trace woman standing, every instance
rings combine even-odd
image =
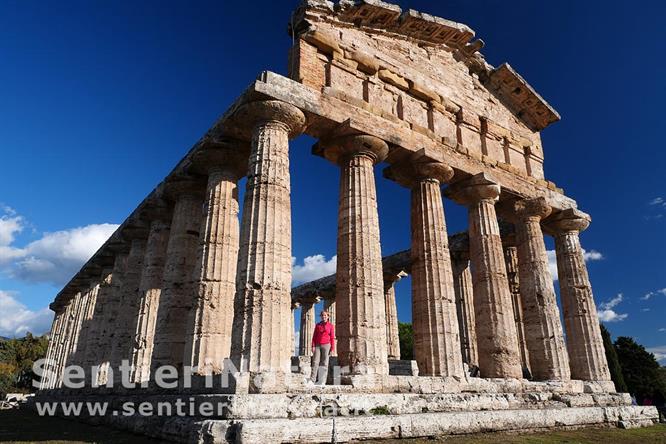
[[[326,384],[328,370],[328,366],[330,353],[335,350],[335,330],[333,325],[329,320],[330,314],[324,309],[320,314],[321,320],[315,327],[312,340],[313,362],[312,360],[311,380],[316,384],[322,385]]]

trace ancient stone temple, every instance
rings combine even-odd
[[[107,401],[114,414],[80,417],[171,440],[185,442],[338,442],[372,437],[388,438],[604,424],[626,427],[650,424],[658,417],[655,408],[631,406],[629,395],[616,392],[610,378],[579,235],[590,224],[590,217],[544,175],[544,150],[539,132],[560,119],[556,111],[508,64],[492,67],[480,52],[484,44],[468,26],[377,0],[304,0],[293,14],[289,29],[293,38],[288,75],[263,72],[58,294],[51,307],[55,313],[44,380],[36,400]],[[290,174],[289,144],[302,133],[316,138],[312,162],[328,162],[340,171],[336,274],[292,289]],[[391,180],[411,190],[411,245],[403,252],[382,257],[375,183],[379,180]],[[308,384],[310,345],[317,303],[326,305],[337,328],[338,346],[326,386]],[[395,282],[410,274],[415,359],[401,359],[398,339]],[[193,407],[183,415],[115,414],[126,403],[184,402]],[[468,210],[468,231],[456,234],[447,233],[446,207],[463,204]],[[544,235],[555,238],[560,305],[548,264]],[[75,388],[64,383],[72,365],[84,367],[85,380]],[[157,383],[167,367],[179,372],[169,388]],[[225,405],[210,416],[195,409],[206,401]],[[295,316],[300,316],[300,353],[294,355]],[[247,177],[243,203],[238,200],[238,182]],[[377,164],[384,166],[383,177],[374,177]]]

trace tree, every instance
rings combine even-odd
[[[414,359],[413,344],[414,344],[413,335],[413,329],[411,323],[407,323],[399,322],[399,340],[401,359],[406,360],[410,360]]]
[[[4,340],[0,341],[0,394],[17,391],[18,392],[24,392],[34,390],[32,386],[32,381],[37,378],[32,370],[33,362],[46,356],[48,345],[48,340],[47,336],[36,337],[28,332],[24,338]]]
[[[628,388],[629,392],[635,395],[639,403],[644,403],[648,398],[654,403],[662,403],[666,395],[666,385],[662,379],[661,368],[659,364],[652,353],[647,352],[643,346],[635,342],[633,338],[627,337],[618,337],[614,344],[621,367],[624,379]]]
[[[601,333],[606,356],[612,381],[613,381],[618,392],[627,392],[628,389],[623,376],[622,371],[615,347],[612,342],[610,333],[603,324],[600,324]]]

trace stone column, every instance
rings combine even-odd
[[[544,241],[540,223],[541,219],[550,214],[551,210],[543,198],[517,201],[513,209],[518,220],[515,224],[521,299],[523,310],[523,320],[532,376],[537,380],[570,380],[569,363],[557,304]]]
[[[55,378],[53,384],[53,388],[60,388],[62,385],[62,378],[65,365],[66,367],[67,352],[71,338],[72,326],[74,318],[73,314],[75,302],[74,297],[67,302],[63,312],[64,317],[61,337],[56,349],[55,358],[56,363],[55,368]]]
[[[395,290],[394,283],[403,276],[385,276],[384,283],[385,308],[386,314],[386,325],[387,353],[388,359],[400,360],[400,352],[399,333],[397,311]]]
[[[108,381],[108,368],[110,364],[111,353],[116,336],[117,323],[119,314],[121,310],[121,293],[122,283],[126,269],[128,254],[128,246],[121,243],[112,245],[115,252],[114,264],[112,271],[109,275],[108,287],[104,287],[104,293],[105,301],[103,322],[99,336],[98,350],[96,352],[96,360],[95,364],[100,366],[97,379],[97,385],[105,385]]]
[[[102,268],[101,273],[97,279],[98,283],[96,302],[93,315],[93,321],[88,333],[88,344],[83,359],[86,378],[86,385],[91,384],[91,366],[100,365],[103,355],[109,351],[102,349],[103,343],[103,335],[106,329],[105,323],[107,312],[110,308],[109,301],[109,293],[111,288],[112,272],[112,268],[107,266]]]
[[[83,313],[85,310],[86,290],[81,290],[76,293],[73,303],[73,308],[72,315],[73,317],[69,335],[68,346],[65,352],[65,359],[64,361],[66,366],[75,364],[75,355],[77,350],[80,330],[83,317]]]
[[[86,366],[86,358],[87,350],[90,345],[90,332],[92,328],[93,318],[98,290],[99,288],[98,284],[93,282],[87,293],[85,309],[82,320],[80,335],[78,343],[76,358],[76,363],[82,366]]]
[[[315,314],[315,307],[313,301],[303,301],[301,304],[300,331],[299,338],[299,356],[312,356],[312,340],[316,323]]]
[[[508,239],[506,236],[503,240],[505,244],[504,251],[505,262],[507,269],[507,276],[512,297],[512,303],[514,316],[518,337],[519,347],[521,355],[521,362],[523,369],[529,370],[529,355],[526,342],[524,325],[523,320],[523,313],[522,298],[520,293],[518,261],[518,256],[517,247],[515,247],[515,234],[511,234]]]
[[[554,234],[558,271],[558,276],[564,321],[567,334],[566,338],[572,378],[581,380],[598,381],[611,381],[590,282],[579,238],[579,232],[589,227],[590,219],[588,215],[575,209],[567,209],[551,217],[546,227]]]
[[[463,370],[458,322],[455,303],[455,295],[448,240],[442,197],[440,187],[451,179],[454,173],[452,168],[440,162],[424,161],[416,160],[402,167],[408,184],[411,189],[411,220],[412,242],[411,246],[412,300],[412,312],[414,331],[414,352],[419,368],[419,374],[429,376],[463,376]]]
[[[522,378],[522,373],[517,336],[499,229],[495,208],[500,192],[500,186],[492,180],[483,172],[454,185],[448,192],[451,197],[468,206],[470,254],[472,270],[474,305],[480,374],[485,378]]]
[[[133,373],[130,380],[137,383],[148,382],[150,375],[150,371],[158,309],[163,281],[163,276],[170,230],[168,221],[171,215],[166,205],[160,201],[144,211],[144,217],[151,219],[138,293],[138,317],[132,346],[132,361]]]
[[[476,324],[474,311],[473,290],[472,276],[470,267],[469,252],[458,252],[452,253],[452,263],[453,285],[456,297],[456,304],[460,335],[461,349],[463,362],[478,367],[478,353],[476,333]]]
[[[202,215],[196,266],[192,277],[197,285],[195,307],[191,312],[187,325],[184,362],[195,368],[197,374],[211,374],[221,372],[224,366],[224,359],[229,358],[230,354],[239,241],[239,208],[237,182],[247,171],[247,150],[238,143],[210,142],[194,155],[195,170],[208,174],[208,179]]]
[[[50,332],[49,343],[46,358],[46,369],[48,370],[47,377],[42,379],[40,382],[40,390],[44,390],[52,388],[56,368],[55,355],[58,341],[60,337],[63,320],[64,317],[62,312],[56,311]]]
[[[275,100],[249,103],[239,113],[242,122],[252,122],[252,140],[242,218],[232,338],[231,358],[236,368],[251,374],[269,373],[275,376],[273,385],[264,383],[262,387],[250,386],[249,390],[255,391],[284,390],[281,382],[290,372],[290,340],[292,336],[289,316],[291,312],[291,220],[289,154],[289,139],[300,133],[305,123],[305,117],[299,108]]]
[[[174,201],[174,206],[168,243],[154,337],[153,354],[151,360],[151,373],[157,368],[164,365],[173,365],[181,372],[185,346],[186,322],[194,302],[194,285],[192,278],[197,259],[196,252],[199,237],[203,197],[203,188],[199,182],[186,177],[172,182],[167,182],[165,192],[168,199]]]
[[[329,295],[324,299],[324,308],[329,314],[329,321],[332,325],[336,326],[336,309],[335,294]],[[337,329],[335,330],[336,336],[336,345],[335,349],[330,352],[330,356],[338,357],[337,350]]]
[[[292,333],[291,340],[291,351],[294,357],[300,355],[300,328],[299,331],[299,339],[298,350],[296,350],[295,335],[295,319],[296,311],[300,306],[300,302],[293,302],[291,308],[291,329]]]
[[[373,167],[387,156],[388,148],[385,142],[372,136],[358,135],[344,137],[323,143],[325,157],[340,166],[341,174],[339,200],[337,250],[336,289],[338,354],[340,366],[349,368],[350,375],[373,374],[388,375],[388,360],[386,338],[386,319],[379,226],[374,172]]]
[[[142,273],[146,243],[147,229],[137,227],[123,230],[123,237],[131,239],[129,252],[127,258],[126,268],[120,288],[119,302],[120,306],[115,327],[114,340],[110,352],[110,362],[114,372],[115,381],[120,381],[119,367],[124,359],[131,362],[132,343],[138,319],[139,303],[139,295],[138,291]]]

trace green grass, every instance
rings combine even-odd
[[[492,433],[463,436],[447,436],[434,439],[418,439],[369,441],[366,443],[399,444],[433,444],[437,443],[456,444],[494,444],[498,443],[507,444],[631,444],[666,444],[666,425],[660,424],[651,427],[625,430],[614,428],[589,428],[574,430],[518,434]]]

